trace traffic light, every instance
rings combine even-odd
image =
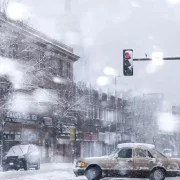
[[[133,76],[133,50],[131,49],[126,49],[124,50],[123,51],[123,66],[124,76]]]

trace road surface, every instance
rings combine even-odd
[[[0,180],[87,180],[84,176],[80,177],[75,177],[75,176],[72,171],[72,164],[56,163],[58,164],[45,164],[41,165],[41,169],[39,170],[32,170],[26,171],[22,170],[16,171],[0,172]],[[137,178],[105,178],[102,180],[140,180]],[[167,180],[179,180],[180,178],[180,177],[176,177],[178,178],[167,178]],[[140,179],[143,180],[147,180],[145,179]]]

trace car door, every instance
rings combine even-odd
[[[144,174],[144,175],[148,174],[155,165],[156,163],[156,158],[154,158],[148,150],[149,149],[143,148],[139,148],[139,147],[134,149],[134,171],[138,173]]]
[[[132,172],[133,170],[133,157],[132,148],[124,148],[120,149],[117,153],[111,160],[111,170],[116,174],[121,175],[125,175]]]

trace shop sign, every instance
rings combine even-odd
[[[97,134],[92,134],[91,136],[91,140],[94,141],[98,141],[98,137]]]
[[[87,133],[84,133],[84,140],[91,141],[91,134]]]
[[[89,141],[98,141],[98,137],[97,134],[84,133],[84,140]]]
[[[70,139],[71,141],[75,141],[76,139],[76,128],[75,127],[71,127],[70,130]]]
[[[7,111],[6,120],[7,121],[21,122],[24,121],[37,121],[38,118],[37,115],[27,113],[15,112],[10,112],[12,111],[8,112]]]

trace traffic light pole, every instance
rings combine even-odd
[[[149,61],[153,59],[150,58],[135,58],[137,59],[133,59],[133,61]],[[180,57],[166,57],[164,58],[162,59],[164,60],[180,60]]]

